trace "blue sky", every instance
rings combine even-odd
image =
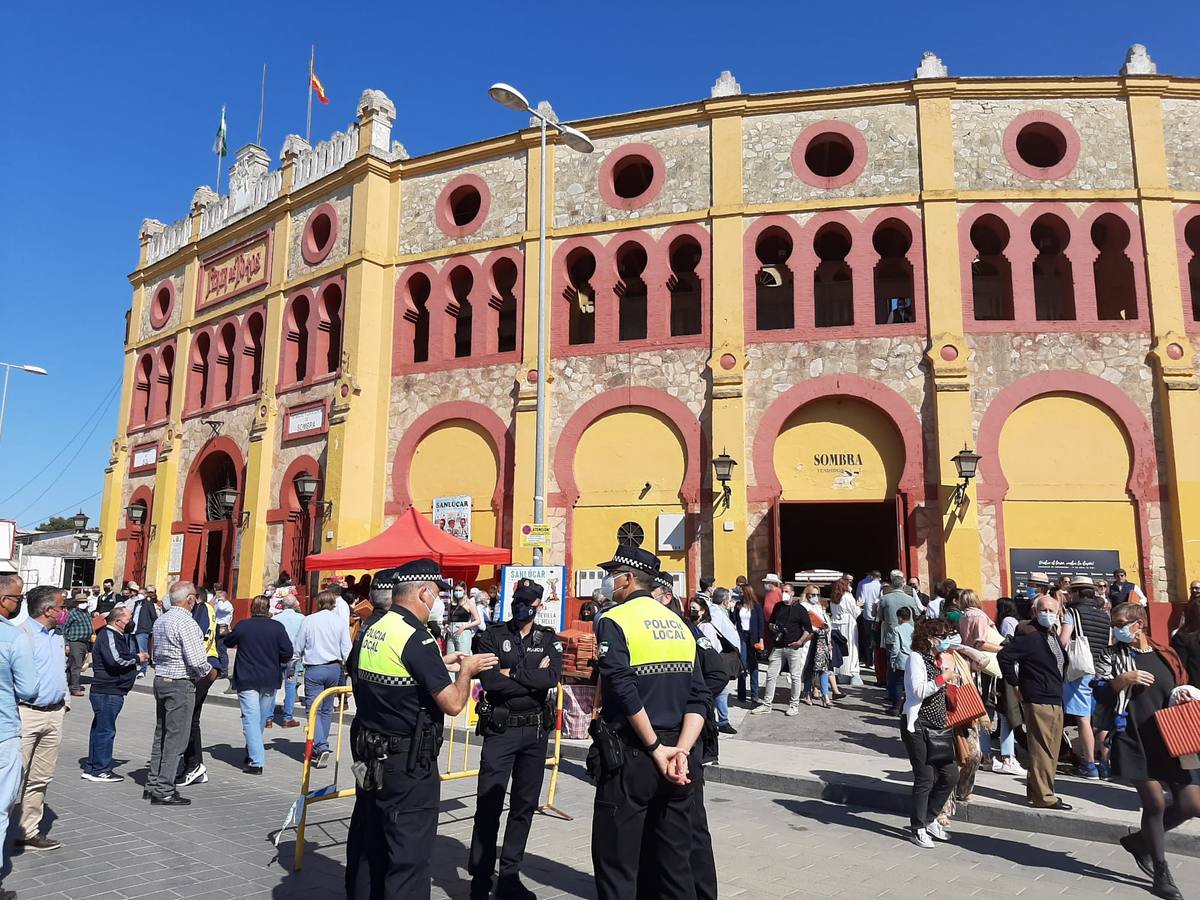
[[[255,138],[261,66],[269,65],[264,145],[274,159],[287,132],[303,133],[309,44],[317,43],[317,68],[332,102],[314,110],[313,141],[349,124],[362,89],[382,88],[399,108],[394,134],[414,155],[516,129],[522,118],[491,103],[484,91],[497,79],[517,84],[533,101],[547,96],[565,120],[704,98],[720,69],[731,69],[747,93],[907,79],[925,49],[935,50],[957,75],[1115,74],[1130,43],[1145,42],[1162,72],[1198,76],[1199,3],[1173,2],[861,4],[688,2],[376,4],[376,12],[349,14],[357,3],[189,4],[197,13],[170,9],[174,4],[25,3],[11,6],[0,36],[0,58],[5,60],[2,220],[7,232],[0,241],[2,361],[43,365],[50,377],[13,373],[0,453],[0,516],[31,526],[49,515],[84,511],[98,518],[104,469],[117,421],[116,386],[121,373],[123,317],[132,297],[127,275],[136,265],[138,224],[147,216],[170,222],[185,215],[194,188],[214,181],[212,141],[222,103],[228,106],[230,152]]]

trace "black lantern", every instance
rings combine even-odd
[[[213,495],[227,517],[231,515],[237,503],[239,495],[236,489],[230,486],[217,490]]]
[[[72,519],[73,525],[76,532],[80,532],[85,531],[89,517],[80,510]]]
[[[77,542],[81,551],[87,553],[91,546],[92,540],[87,534],[81,534],[77,536]]]
[[[140,503],[129,505],[126,510],[129,521],[135,525],[140,525],[144,523],[147,515],[147,509],[145,505]]]
[[[981,456],[964,445],[964,449],[952,458],[956,468],[958,475],[962,480],[956,487],[953,497],[953,501],[956,507],[961,507],[966,501],[966,491],[971,480],[976,477],[978,466]]]
[[[731,496],[731,488],[729,483],[732,476],[732,469],[738,463],[723,449],[722,453],[712,460],[715,478],[722,487],[722,495],[721,502],[725,507],[729,507]]]
[[[313,499],[320,485],[319,479],[315,476],[306,473],[302,473],[294,479],[294,484],[297,496],[303,506],[307,506]]]

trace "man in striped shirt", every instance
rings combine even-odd
[[[202,679],[215,680],[216,670],[209,664],[200,627],[190,614],[197,599],[197,591],[193,582],[179,581],[170,586],[170,608],[153,623],[153,651],[155,671],[156,724],[146,789],[142,796],[155,805],[188,805],[191,801],[178,793],[175,784],[181,757],[189,740],[196,694],[196,682]]]

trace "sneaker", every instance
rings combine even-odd
[[[1002,760],[998,757],[993,757],[991,769],[993,773],[1003,773],[1005,770],[1006,761]]]
[[[721,733],[731,735],[735,735],[739,732],[728,722],[718,725],[718,731]]]
[[[246,774],[259,775],[263,774],[263,766],[248,765],[243,768],[243,772]]]
[[[935,845],[926,828],[919,828],[914,830],[911,839],[912,843],[920,847],[927,849],[933,849]]]
[[[1024,776],[1028,773],[1020,764],[1015,756],[1007,759],[1003,763],[1000,771],[1004,774],[1019,776]]]
[[[28,850],[43,851],[49,851],[58,849],[62,846],[60,842],[44,834],[38,834],[17,843],[21,846]]]
[[[786,714],[787,716],[791,717],[799,715],[800,711],[798,705],[793,704],[788,707]]]
[[[176,780],[176,786],[187,786],[196,783],[208,783],[206,765],[200,764]]]
[[[137,679],[141,679],[145,677],[147,673],[143,672],[139,672],[136,677]]]
[[[929,824],[926,828],[928,835],[933,838],[940,841],[949,841],[949,836],[946,830],[939,822],[935,820]]]
[[[150,801],[151,805],[174,805],[185,806],[190,805],[192,801],[176,792],[165,797],[151,796]]]
[[[323,751],[317,755],[316,759],[312,763],[312,768],[322,769],[326,768],[332,755],[330,751]]]
[[[1085,765],[1077,766],[1074,771],[1077,776],[1089,780],[1099,780],[1100,776],[1097,764],[1094,762],[1090,762]]]
[[[1111,777],[1111,765],[1107,762],[1098,762],[1097,766],[1099,777],[1103,780],[1109,780]]]
[[[124,778],[111,772],[106,772],[97,774],[82,772],[80,778],[98,783],[117,783],[123,781]]]
[[[750,710],[749,714],[753,715],[770,713],[772,710],[772,705],[761,701],[754,709]]]

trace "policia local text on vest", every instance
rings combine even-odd
[[[444,715],[457,715],[467,703],[472,678],[497,664],[494,654],[442,654],[425,624],[441,590],[449,589],[436,562],[422,558],[374,576],[374,587],[392,586],[393,608],[357,637],[348,662],[357,712],[351,728],[351,745],[357,789],[347,842],[346,893],[353,900],[384,900],[388,898],[429,898],[431,881],[430,867],[440,799],[440,783],[436,763],[441,743]],[[453,683],[447,667],[458,668]]]

